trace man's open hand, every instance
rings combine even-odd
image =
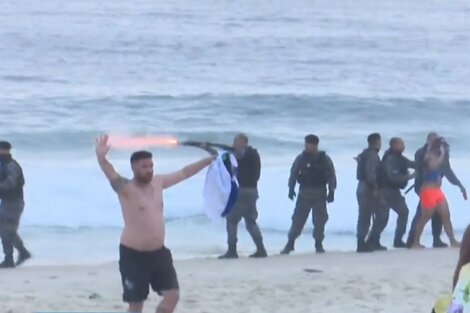
[[[105,158],[110,149],[110,146],[108,142],[109,140],[109,136],[107,135],[100,135],[96,140],[96,147],[95,151],[98,158]]]

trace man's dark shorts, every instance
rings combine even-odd
[[[119,265],[124,292],[123,297],[123,302],[139,303],[147,299],[149,292],[149,286],[160,295],[165,291],[179,289],[179,285],[170,250],[163,246],[161,249],[155,251],[143,252],[132,249],[120,244],[120,256]]]

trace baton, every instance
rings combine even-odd
[[[405,192],[404,194],[406,195],[407,194],[415,187],[415,184],[414,184],[408,188]]]

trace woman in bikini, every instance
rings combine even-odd
[[[443,222],[444,229],[453,247],[458,247],[459,243],[455,238],[450,216],[449,207],[445,196],[441,189],[442,181],[442,175],[440,168],[445,159],[445,148],[441,138],[436,138],[432,144],[428,146],[425,157],[427,168],[425,172],[424,182],[420,194],[420,200],[422,213],[416,229],[415,238],[412,248],[424,248],[424,246],[420,244],[420,238],[424,228],[428,221],[431,219],[435,212],[439,214]]]

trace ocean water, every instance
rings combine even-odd
[[[392,136],[402,136],[406,141],[409,158],[422,145],[428,131],[438,131],[450,141],[453,167],[464,184],[470,186],[469,164],[470,102],[470,3],[462,0],[447,2],[434,0],[424,3],[401,0],[317,1],[174,1],[168,2],[142,1],[7,1],[0,2],[0,138],[10,140],[15,147],[14,154],[24,167],[27,176],[26,195],[27,207],[23,216],[21,232],[37,258],[30,264],[102,262],[115,259],[122,221],[118,202],[94,160],[94,137],[103,132],[134,135],[169,134],[185,139],[230,142],[235,133],[243,131],[249,134],[252,145],[259,149],[263,165],[259,200],[260,222],[270,253],[277,253],[283,246],[294,204],[287,199],[287,180],[291,163],[302,148],[303,137],[309,132],[321,136],[321,147],[329,153],[335,163],[339,184],[335,203],[330,206],[326,248],[332,250],[354,250],[357,212],[354,156],[364,148],[367,134],[378,131],[387,140]],[[165,193],[168,243],[178,258],[213,256],[225,249],[224,224],[211,223],[201,214],[203,174]],[[169,150],[155,150],[157,171],[164,172],[174,170],[203,156],[203,152],[188,147]],[[467,225],[470,217],[469,203],[462,200],[458,189],[446,184],[444,188],[449,198],[455,227],[460,231]],[[130,175],[128,160],[130,151],[111,152],[110,158],[122,174]],[[311,224],[307,225],[298,245],[298,252],[312,251]],[[249,253],[254,247],[240,225],[240,251]],[[396,218],[393,212],[383,242],[390,244]],[[406,198],[413,215],[418,198],[411,192]]]

